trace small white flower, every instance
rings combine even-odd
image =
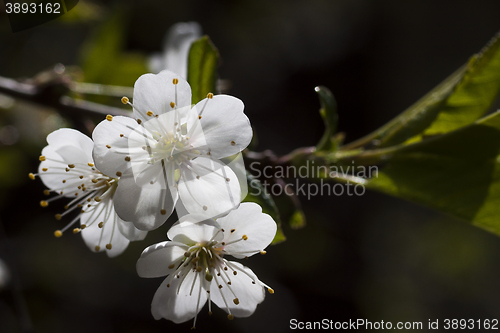
[[[157,75],[151,74],[142,75],[136,82],[134,89],[134,105],[125,96],[122,101],[132,106],[136,120],[126,117],[109,117],[95,128],[93,135],[95,144],[94,157],[97,167],[106,174],[114,174],[119,172],[122,176],[116,192],[115,210],[122,219],[134,222],[135,226],[142,230],[151,230],[160,227],[172,212],[179,197],[189,213],[205,215],[209,217],[219,216],[238,206],[242,196],[238,178],[231,168],[220,161],[219,159],[237,154],[249,144],[252,137],[252,130],[248,119],[243,112],[244,106],[241,100],[231,96],[210,94],[195,106],[191,108],[191,89],[187,81],[170,71],[164,71]]]
[[[225,260],[225,255],[231,255],[237,258],[244,258],[259,253],[265,254],[264,250],[272,241],[276,232],[276,224],[269,215],[262,213],[261,207],[254,203],[242,203],[239,208],[230,212],[227,216],[214,220],[209,219],[198,223],[191,223],[199,218],[188,215],[184,217],[168,231],[168,238],[172,240],[153,245],[145,249],[137,263],[137,271],[140,277],[150,278],[168,275],[157,291],[152,302],[152,313],[155,319],[165,318],[176,323],[184,322],[193,318],[195,327],[197,315],[208,299],[209,305],[209,313],[211,313],[211,301],[228,313],[228,318],[250,316],[255,310],[257,305],[263,301],[265,296],[264,287],[274,294],[272,289],[260,281],[250,269],[237,262]]]
[[[71,222],[61,230],[57,230],[54,234],[59,237],[80,219],[81,228],[73,228],[74,233],[80,232],[87,246],[97,252],[107,250],[107,255],[111,258],[122,253],[131,241],[144,239],[147,233],[136,229],[131,222],[126,222],[119,218],[115,212],[113,202],[113,198],[120,176],[110,177],[97,170],[92,159],[93,142],[89,137],[73,129],[63,128],[50,133],[47,137],[48,146],[43,149],[41,155],[38,175],[42,181],[49,189],[44,191],[45,196],[53,192],[57,194],[49,199],[40,201],[42,207],[48,206],[50,202],[63,198],[69,198],[73,199],[65,206],[65,211],[61,214],[56,214],[56,219],[78,212]],[[36,174],[30,174],[30,178],[34,179]]]

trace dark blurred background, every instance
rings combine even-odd
[[[412,0],[338,0],[102,1],[81,1],[71,12],[51,22],[17,33],[11,33],[9,22],[0,3],[0,77],[31,78],[61,63],[79,81],[132,86],[151,54],[161,52],[164,35],[171,25],[185,21],[198,21],[222,54],[220,77],[231,82],[230,94],[242,99],[258,140],[257,152],[269,148],[282,155],[297,147],[314,145],[322,135],[323,125],[318,112],[319,104],[313,88],[317,85],[327,85],[338,99],[340,121],[339,128],[349,142],[391,120],[479,51],[499,29],[500,1]],[[337,321],[362,318],[374,321],[421,321],[425,328],[429,319],[500,319],[500,238],[457,220],[407,202],[371,192],[360,197],[332,196],[301,198],[308,224],[301,230],[292,230],[285,224],[291,210],[281,197],[286,242],[270,247],[266,256],[255,256],[244,262],[265,282],[275,289],[250,317],[229,322],[221,309],[208,316],[206,307],[199,315],[197,327],[203,331],[288,332],[290,318],[311,322],[326,318]],[[29,181],[27,174],[37,170],[38,158],[47,134],[62,126],[73,126],[87,134],[101,118],[61,115],[55,110],[0,96],[0,258],[8,265],[12,280],[0,290],[0,332],[22,332],[20,322],[31,322],[34,332],[175,332],[190,329],[192,322],[179,325],[152,319],[149,303],[162,279],[140,279],[135,272],[135,261],[146,246],[164,240],[168,224],[149,234],[145,241],[131,244],[124,254],[114,259],[89,251],[78,234],[55,239],[52,232],[65,224],[53,217],[62,207],[40,208],[43,186],[39,180]],[[119,99],[107,103],[120,107]]]

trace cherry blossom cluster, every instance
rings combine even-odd
[[[58,220],[71,216],[70,222],[54,234],[60,238],[68,229],[81,234],[88,247],[96,252],[106,252],[110,258],[121,254],[131,241],[143,240],[149,231],[160,228],[175,209],[179,219],[167,232],[169,240],[146,247],[137,263],[137,272],[142,277],[167,276],[153,297],[152,312],[155,319],[165,318],[178,324],[194,318],[208,300],[210,314],[212,302],[226,311],[229,319],[250,316],[264,299],[265,289],[273,293],[271,288],[259,280],[251,270],[237,262],[226,260],[225,255],[243,259],[258,253],[264,254],[276,234],[276,222],[255,203],[241,203],[246,194],[246,180],[240,152],[248,146],[252,137],[252,130],[241,100],[231,96],[210,94],[196,105],[191,105],[191,89],[187,81],[173,72],[164,71],[156,75],[147,73],[135,81],[133,103],[126,97],[121,100],[132,107],[134,117],[114,116],[109,115],[93,130],[92,139],[73,129],[63,128],[48,134],[47,145],[42,151],[38,173],[29,175],[33,179],[38,175],[47,188],[44,193],[49,198],[41,201],[41,207],[47,207],[51,201],[67,199],[64,211],[55,215]]]

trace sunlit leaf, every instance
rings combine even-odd
[[[468,126],[441,136],[403,147],[394,152],[382,167],[378,175],[367,182],[366,187],[398,197],[410,200],[449,214],[467,221],[475,225],[500,235],[500,111]]]
[[[195,104],[206,97],[208,93],[216,93],[217,66],[219,59],[219,52],[207,35],[192,43],[190,50],[188,61],[188,81],[191,86],[192,92],[192,103]]]

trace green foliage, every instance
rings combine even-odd
[[[249,173],[247,173],[247,177],[249,192],[247,196],[244,201],[247,202],[254,202],[258,204],[262,207],[263,212],[270,215],[274,220],[277,224],[277,232],[271,244],[277,244],[282,242],[286,240],[286,238],[281,227],[281,220],[280,216],[279,211],[273,199],[262,185],[260,181]]]
[[[188,60],[188,81],[191,86],[192,92],[192,102],[194,105],[206,97],[208,93],[216,93],[217,68],[219,60],[219,52],[208,36],[204,36],[193,43],[190,49]]]
[[[82,52],[82,57],[81,64],[84,74],[83,81],[87,82],[123,86],[133,86],[138,77],[143,74],[148,72],[146,66],[146,59],[143,55],[123,52],[125,38],[124,17],[117,11],[113,16],[104,22],[91,37],[86,43]]]
[[[319,86],[315,88],[319,98],[321,106],[320,113],[322,117],[325,124],[325,131],[321,139],[316,148],[319,150],[333,151],[337,150],[338,142],[335,137],[335,134],[338,122],[337,105],[336,101],[333,95],[329,89],[323,86]]]
[[[459,69],[434,89],[396,118],[370,135],[337,149],[332,138],[329,125],[317,151],[300,153],[292,161],[297,167],[313,160],[319,165],[334,166],[351,165],[363,166],[378,165],[379,175],[367,180],[343,173],[337,181],[364,184],[367,188],[412,201],[462,219],[500,236],[500,111],[481,119],[489,110],[500,93],[500,39],[498,35],[478,54],[473,56],[467,64]],[[324,111],[324,97],[320,94]],[[321,178],[328,178],[327,174],[317,176]]]
[[[389,160],[376,177],[367,182],[367,188],[374,189],[398,197],[404,198],[447,213],[465,220],[475,225],[500,235],[500,111],[468,126],[441,136],[403,147],[392,154]]]
[[[301,210],[297,209],[292,215],[289,220],[289,224],[292,229],[299,229],[305,226],[306,224],[306,218],[304,212]]]

